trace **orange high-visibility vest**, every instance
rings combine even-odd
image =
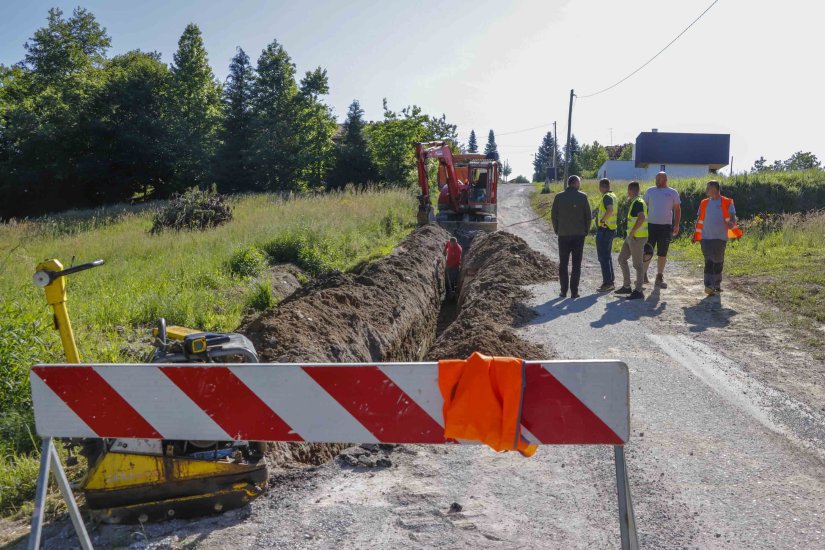
[[[520,359],[504,357],[491,357],[475,352],[466,360],[439,360],[439,388],[443,399],[444,433],[445,438],[473,440],[481,441],[497,451],[517,450],[524,456],[531,456],[538,447],[521,438],[521,417],[524,383],[524,362]]]
[[[706,198],[701,201],[700,205],[699,214],[694,235],[694,240],[699,241],[702,237],[704,221],[709,198]],[[720,195],[722,212],[725,222],[729,222],[730,218],[729,210],[731,205],[733,204],[733,200]],[[735,221],[733,228],[728,228],[727,233],[729,239],[736,239],[742,237],[743,233],[736,223]]]

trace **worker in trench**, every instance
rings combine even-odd
[[[455,237],[450,237],[449,241],[445,243],[444,249],[444,253],[446,260],[445,278],[447,291],[449,293],[456,293],[462,258],[462,248]]]

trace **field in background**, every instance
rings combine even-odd
[[[343,192],[286,200],[273,195],[252,195],[231,199],[235,218],[226,225],[205,231],[166,232],[151,236],[152,208],[115,206],[96,210],[71,212],[38,220],[0,225],[0,467],[0,515],[12,514],[33,492],[37,467],[36,438],[31,435],[31,413],[28,370],[33,363],[61,361],[63,353],[42,291],[31,283],[35,265],[45,258],[58,258],[66,265],[103,258],[106,265],[68,278],[68,305],[82,359],[92,362],[141,361],[150,351],[149,331],[159,317],[165,317],[168,323],[218,331],[233,331],[244,314],[273,305],[269,265],[285,261],[299,265],[309,277],[332,269],[345,270],[386,253],[415,226],[416,200],[411,192],[400,190],[358,193]]]
[[[723,194],[734,198],[745,236],[729,244],[726,256],[725,275],[742,289],[767,299],[789,313],[802,315],[803,319],[795,321],[809,328],[825,321],[825,237],[825,170],[767,173],[729,178],[715,177],[721,181]],[[693,245],[690,240],[699,201],[703,196],[708,177],[669,181],[670,185],[680,191],[683,209],[682,235],[671,245],[671,258],[685,261],[700,276],[704,264],[699,244]],[[537,183],[531,201],[536,212],[549,218],[553,194],[540,194],[543,184]],[[620,201],[619,220],[622,234],[627,210],[626,182],[614,182],[612,186]],[[587,180],[581,184],[594,206],[599,195],[597,180]],[[814,329],[808,343],[816,347],[823,347],[821,335]],[[614,251],[620,250],[621,238],[614,242]],[[642,182],[642,192],[654,183]],[[554,192],[562,190],[559,183],[551,187]],[[591,234],[587,241],[595,243]]]

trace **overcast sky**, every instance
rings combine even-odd
[[[242,46],[254,60],[273,38],[284,45],[301,73],[320,65],[329,71],[331,93],[327,100],[341,120],[353,98],[359,99],[369,119],[380,119],[384,96],[395,111],[414,102],[433,115],[444,114],[459,127],[460,140],[466,142],[470,129],[475,129],[482,146],[491,127],[496,133],[502,159],[509,159],[515,174],[532,175],[531,157],[555,119],[561,143],[565,140],[569,92],[572,87],[580,97],[608,86],[640,66],[689,24],[713,0],[554,0],[510,2],[481,0],[367,2],[362,0],[289,2],[256,0],[212,1],[180,0],[0,1],[0,63],[10,64],[23,59],[23,42],[44,23],[48,7],[58,6],[69,12],[77,3],[91,10],[112,36],[111,55],[135,49],[160,51],[163,61],[170,62],[181,32],[189,21],[200,25],[216,76],[223,81],[236,46]],[[761,154],[773,162],[805,149],[825,160],[823,97],[823,23],[825,8],[821,3],[803,0],[720,0],[694,27],[649,66],[617,88],[593,98],[576,100],[573,112],[573,131],[580,142],[623,143],[654,127],[662,131],[730,133],[735,171],[747,170]],[[545,127],[506,135],[510,132],[541,125]]]

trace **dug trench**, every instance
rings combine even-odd
[[[443,247],[450,235],[438,225],[429,225],[418,229],[401,242],[390,255],[364,266],[358,273],[338,273],[317,279],[298,289],[276,307],[245,319],[238,330],[253,342],[262,362],[376,362],[434,360],[449,358],[464,358],[477,351],[490,355],[541,358],[553,357],[552,349],[529,343],[516,335],[512,327],[528,322],[534,313],[525,305],[528,295],[525,285],[558,278],[557,264],[532,249],[519,237],[503,232],[480,234],[466,244],[457,299],[445,299]],[[270,465],[276,468],[321,464],[333,458],[350,444],[270,443],[267,455]]]

